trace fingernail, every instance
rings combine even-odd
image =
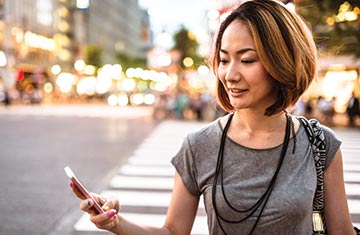
[[[102,208],[106,211],[109,211],[111,208],[107,205],[106,205]]]
[[[88,208],[91,204],[91,203],[88,199],[86,202],[86,206],[88,206]]]
[[[107,212],[108,217],[113,217],[116,213],[116,211],[115,210],[111,210]]]

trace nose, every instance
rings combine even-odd
[[[234,62],[230,63],[228,67],[227,68],[225,79],[226,81],[231,82],[235,82],[240,80],[241,78],[240,68],[239,67],[237,63],[232,63]]]

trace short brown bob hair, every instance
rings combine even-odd
[[[290,10],[283,4],[274,0],[251,0],[241,4],[230,13],[221,24],[214,42],[214,51],[210,59],[213,71],[217,79],[216,84],[216,97],[221,107],[227,112],[231,112],[235,111],[230,102],[227,92],[218,77],[218,68],[220,60],[219,53],[224,32],[231,22],[238,20],[244,22],[248,27],[251,35],[254,41],[255,48],[262,63],[273,82],[274,86],[274,92],[278,92],[278,98],[276,102],[265,109],[265,115],[269,116],[285,110],[290,106],[296,103],[299,98],[309,86],[316,74],[317,70],[317,50],[312,36],[310,31],[306,25],[298,15]]]

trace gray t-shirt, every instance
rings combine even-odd
[[[311,147],[308,137],[302,125],[296,133],[296,150],[294,155],[292,152],[294,144],[293,138],[290,139],[286,155],[272,192],[253,234],[282,235],[290,234],[303,235],[312,234],[312,207],[317,178]],[[242,210],[247,209],[253,205],[265,192],[277,167],[283,145],[267,149],[252,149],[240,145],[226,137],[224,152],[224,159],[223,163],[224,171],[223,182],[227,199],[235,208]],[[193,194],[197,196],[203,195],[208,219],[209,235],[216,235],[223,234],[217,221],[212,202],[212,187],[221,137],[223,129],[218,119],[198,131],[189,134],[184,140],[182,147],[171,161],[179,174],[188,190]],[[228,235],[241,234],[248,234],[255,222],[260,210],[258,210],[244,222],[238,223],[221,223]],[[237,220],[243,218],[244,214],[240,214],[230,210],[222,195],[221,186],[217,185],[216,202],[219,213],[224,217],[230,220]],[[323,126],[327,147],[327,154],[326,167],[331,163],[341,143],[329,128]]]

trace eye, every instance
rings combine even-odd
[[[225,65],[224,64],[228,63],[228,60],[224,59],[220,59],[219,62],[219,64]]]
[[[248,59],[245,59],[241,60],[241,63],[245,64],[249,64],[254,62],[254,60]]]

